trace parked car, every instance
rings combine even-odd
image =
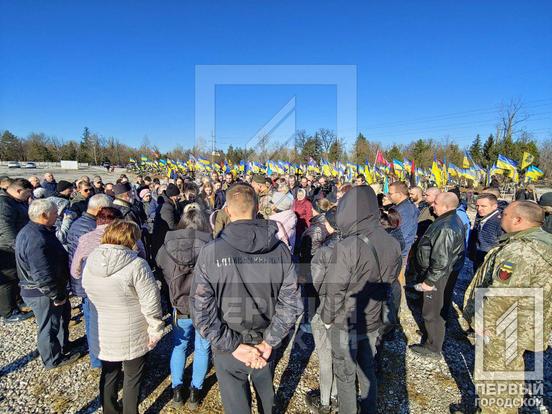
[[[23,165],[23,168],[28,169],[36,169],[37,167],[35,163],[33,162],[28,162]]]
[[[8,161],[8,168],[21,168],[21,166],[19,162],[15,161]]]

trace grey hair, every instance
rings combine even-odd
[[[90,198],[87,209],[90,210],[96,210],[96,211],[104,207],[112,207],[113,203],[111,199],[108,195],[102,194],[96,194]]]
[[[55,203],[49,199],[37,199],[33,200],[28,209],[28,214],[31,221],[36,222],[42,217],[49,214],[50,212],[54,210],[57,212],[57,207]]]

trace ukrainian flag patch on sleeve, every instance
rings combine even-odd
[[[500,265],[498,273],[498,278],[503,281],[504,281],[508,280],[511,276],[513,271],[513,263],[509,261],[505,261]]]

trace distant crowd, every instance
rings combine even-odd
[[[552,323],[550,269],[552,265],[552,191],[539,197],[534,187],[520,188],[511,204],[502,199],[498,188],[491,186],[474,195],[464,189],[410,186],[400,180],[390,183],[388,189],[368,184],[361,174],[352,183],[323,176],[211,174],[163,179],[138,176],[133,182],[124,174],[112,184],[98,176],[56,181],[52,173],[27,178],[0,177],[0,315],[5,324],[16,324],[34,317],[37,327],[37,348],[46,370],[70,365],[88,353],[91,368],[101,370],[99,390],[104,413],[137,413],[146,357],[171,323],[172,350],[167,359],[171,374],[174,405],[197,409],[205,396],[204,383],[212,357],[226,413],[245,413],[251,411],[250,381],[256,389],[258,406],[266,413],[274,410],[273,377],[277,351],[298,329],[312,334],[320,362],[319,389],[308,393],[306,403],[314,413],[375,413],[378,377],[386,367],[380,364],[381,346],[401,332],[401,312],[410,309],[421,317],[419,342],[408,349],[423,358],[441,359],[449,319],[453,313],[453,293],[458,277],[466,262],[473,263],[474,277],[459,308],[471,328],[465,332],[467,337],[485,336],[496,362],[503,346],[499,333],[475,331],[474,317],[480,310],[474,296],[478,287],[537,287],[544,290],[545,339]],[[70,298],[83,312],[86,338],[69,342]],[[547,344],[531,342],[521,331],[519,341],[525,352],[543,352]],[[482,390],[477,412],[507,412],[487,404]],[[194,352],[191,378],[183,378],[186,359],[192,348]],[[474,203],[477,212],[473,224],[467,213],[468,203]],[[123,378],[123,400],[118,402],[119,381]],[[501,301],[494,309],[506,307]]]

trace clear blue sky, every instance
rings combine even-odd
[[[145,135],[164,151],[179,143],[186,148],[194,144],[196,65],[357,65],[357,130],[385,144],[402,143],[425,136],[440,140],[447,135],[462,146],[468,144],[478,132],[485,137],[494,130],[499,103],[514,98],[522,98],[531,117],[526,126],[539,139],[552,136],[552,1],[397,1],[393,2],[295,1],[173,1],[155,2],[93,1],[83,2],[50,0],[45,2],[0,0],[0,127],[24,136],[35,130],[64,139],[80,138],[84,125],[105,136],[113,136],[130,145],[140,145]],[[291,99],[296,97],[295,115],[274,132],[284,138],[294,127],[312,132],[319,127],[336,129],[337,91],[332,85],[223,85],[216,88],[216,133],[220,146],[243,145]]]

